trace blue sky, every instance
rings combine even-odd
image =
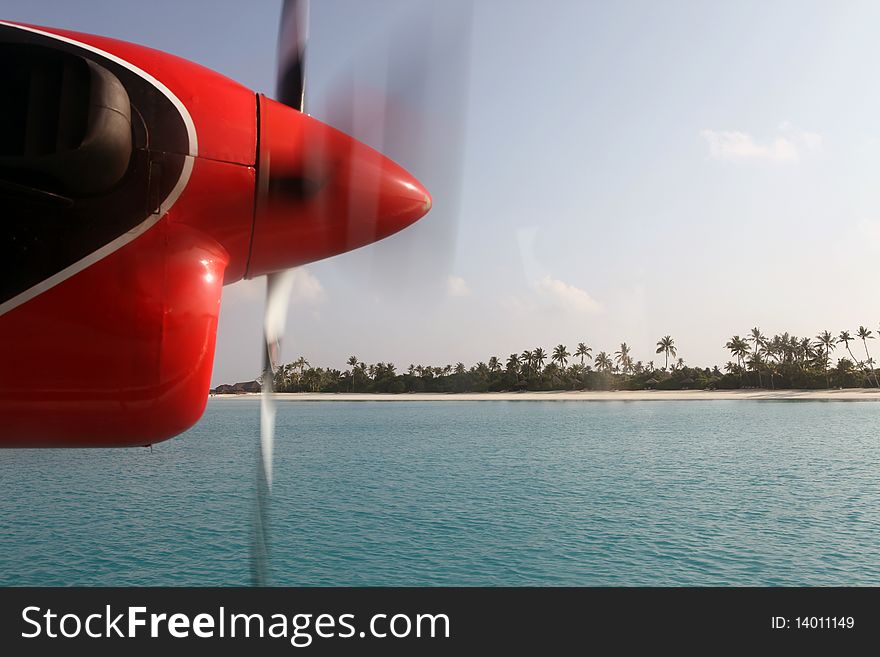
[[[724,364],[724,341],[758,324],[766,333],[878,328],[877,257],[880,253],[880,93],[872,75],[880,50],[874,27],[880,23],[880,5],[872,2],[603,3],[476,0],[468,31],[446,33],[430,52],[430,76],[421,89],[435,106],[416,156],[408,155],[407,139],[386,135],[389,153],[423,179],[435,197],[435,210],[412,229],[372,247],[310,266],[298,274],[284,356],[341,368],[352,353],[369,362],[443,364],[585,341],[596,350],[612,351],[625,340],[637,359],[650,360],[658,337],[671,333],[688,364]],[[183,55],[263,92],[273,92],[278,2],[29,2],[0,2],[4,18],[117,36]],[[405,34],[415,2],[325,0],[312,3],[309,108],[318,118],[335,120],[334,85],[353,59],[356,88],[381,87],[385,67],[375,66],[393,39],[422,41],[422,27]],[[225,288],[214,383],[252,378],[259,372],[262,280]],[[438,19],[447,17],[449,3],[428,3]],[[381,142],[375,129],[361,121],[362,137]],[[461,133],[460,147],[450,149],[448,135]]]

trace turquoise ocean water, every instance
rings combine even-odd
[[[491,402],[284,402],[279,405],[275,482],[270,509],[272,583],[285,585],[880,585],[880,403],[720,401],[650,402]],[[257,400],[212,400],[203,419],[192,431],[149,450],[0,450],[0,585],[242,585],[250,583],[249,549],[255,492],[259,405]]]

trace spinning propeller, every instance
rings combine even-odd
[[[413,223],[431,208],[431,198],[416,178],[370,145],[410,167],[417,167],[416,174],[443,192],[444,212],[418,237],[431,265],[444,282],[454,246],[461,163],[465,69],[470,30],[469,12],[459,11],[440,25],[433,15],[418,15],[382,41],[389,50],[362,48],[338,82],[330,86],[323,99],[330,109],[324,119],[342,132],[298,115],[297,121],[271,100],[260,98],[260,153],[257,176],[257,200],[249,276],[267,274],[261,407],[261,436],[257,475],[257,502],[252,549],[252,576],[254,585],[268,584],[268,502],[272,485],[276,411],[273,386],[294,275],[283,245],[300,244],[316,245],[313,251],[304,250],[298,261],[302,264],[375,242]],[[285,0],[279,31],[277,100],[301,113],[305,111],[306,48],[308,37],[309,6],[308,0]],[[358,77],[357,65],[384,68],[383,86],[373,85],[369,94],[380,103],[362,102],[364,92],[351,82]],[[441,90],[432,94],[428,80],[441,80]],[[439,60],[444,63],[442,77],[430,66]],[[261,236],[272,233],[272,241]]]
[[[264,319],[264,334],[263,367],[261,393],[260,454],[257,477],[257,504],[252,562],[253,584],[264,587],[268,582],[268,497],[271,491],[273,471],[274,439],[276,413],[274,396],[274,372],[279,362],[281,345],[294,278],[293,269],[267,274],[266,303]],[[285,0],[280,22],[278,56],[279,60],[276,93],[279,101],[301,112],[305,112],[304,96],[305,88],[305,52],[308,36],[308,0]],[[267,189],[259,189],[260,194],[265,194]]]

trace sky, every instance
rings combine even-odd
[[[467,363],[560,343],[612,352],[625,340],[638,361],[656,359],[655,342],[669,333],[688,365],[723,365],[729,358],[723,343],[757,325],[767,334],[785,331],[800,335],[880,326],[880,266],[880,87],[873,78],[880,51],[880,4],[873,2],[618,2],[483,0],[462,4],[403,0],[313,0],[306,100],[310,114],[337,125],[353,114],[356,136],[386,151],[420,178],[435,197],[432,213],[409,229],[376,245],[298,269],[282,360],[304,356],[311,364],[344,368],[348,356],[398,365]],[[3,18],[97,33],[143,43],[193,60],[272,96],[279,1],[1,1]],[[224,289],[213,384],[251,379],[260,373],[263,279],[233,284]],[[391,97],[398,112],[392,121],[375,121]],[[409,63],[428,72],[415,81]]]

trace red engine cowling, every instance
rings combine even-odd
[[[399,231],[423,216],[430,208],[431,200],[426,190],[400,166],[373,149],[326,125],[282,104],[260,96],[260,157],[258,177],[258,192],[248,278],[319,260],[372,243]]]
[[[8,63],[12,101],[21,103],[11,125],[0,127],[0,201],[5,207],[0,257],[0,447],[142,446],[172,437],[194,424],[204,411],[211,375],[222,285],[324,258],[374,242],[412,223],[428,211],[431,201],[425,189],[401,167],[342,133],[191,62],[144,47],[100,37],[0,22],[0,59]],[[98,108],[110,103],[130,123],[130,136],[114,122],[103,121]],[[121,177],[80,175],[124,158]],[[42,95],[15,91],[38,84],[48,85]],[[47,111],[46,102],[55,102],[66,111]]]

